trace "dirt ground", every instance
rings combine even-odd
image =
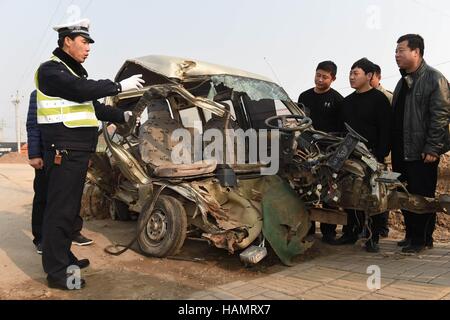
[[[87,287],[79,292],[64,292],[47,288],[40,257],[34,250],[30,228],[31,214],[33,170],[25,164],[6,164],[12,159],[4,159],[0,164],[0,300],[11,299],[59,300],[64,299],[154,299],[171,300],[182,299],[195,292],[239,280],[252,280],[282,270],[283,266],[273,252],[257,266],[252,268],[244,268],[237,255],[230,255],[225,251],[211,247],[206,243],[188,240],[182,250],[177,260],[145,257],[135,248],[116,258],[104,252],[104,248],[113,243],[127,243],[135,234],[136,222],[116,222],[109,219],[85,221],[83,232],[86,236],[95,240],[94,246],[80,248],[74,246],[73,250],[77,257],[90,259],[92,266],[82,273],[87,282]],[[298,263],[338,252],[344,254],[361,248],[349,246],[339,247],[330,247],[317,240],[311,250],[297,259]],[[450,156],[446,156],[440,168],[439,193],[450,193]],[[449,226],[450,222],[449,217],[439,213],[436,234],[436,241],[447,242],[450,238]],[[403,238],[401,214],[391,214],[391,239]]]
[[[28,158],[26,154],[11,153],[10,153],[0,157],[0,163],[9,164],[24,163],[28,163]]]
[[[188,240],[176,260],[145,257],[135,248],[116,258],[104,252],[104,248],[113,243],[126,243],[132,239],[135,233],[136,222],[118,222],[107,220],[86,221],[82,233],[96,242],[90,247],[72,247],[77,258],[89,258],[92,266],[82,273],[87,282],[87,287],[79,292],[65,292],[47,289],[45,275],[42,269],[41,258],[36,252],[32,243],[31,224],[31,214],[33,170],[26,165],[20,164],[0,164],[0,300],[15,299],[102,299],[158,299],[182,299],[195,292],[204,290],[210,287],[240,280],[249,280],[278,271],[281,265],[277,257],[271,252],[268,258],[256,267],[247,269],[241,264],[238,255],[230,255],[225,251],[211,247],[206,243]],[[313,258],[317,253],[313,252],[301,259]],[[195,258],[200,258],[199,262],[191,261]]]

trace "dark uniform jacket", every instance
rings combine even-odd
[[[376,157],[379,163],[383,163],[386,156],[388,156],[391,148],[390,133],[391,106],[387,97],[379,90],[372,88],[371,90],[361,93],[354,92],[345,98],[342,104],[340,119],[342,128],[346,122],[352,128],[369,141],[365,144]]]
[[[42,143],[41,134],[37,122],[37,103],[36,99],[37,94],[36,91],[33,91],[30,96],[29,106],[26,125],[27,130],[28,154],[30,160],[37,158],[43,158],[43,147]]]
[[[447,152],[450,148],[449,120],[450,112],[450,97],[448,81],[439,71],[427,65],[424,61],[417,71],[409,75],[402,72],[404,79],[400,80],[394,92],[393,105],[395,110],[403,84],[407,86],[405,99],[403,123],[403,156],[405,161],[414,161],[423,159],[421,155],[423,153],[439,156]]]
[[[70,56],[62,50],[58,48],[52,53],[69,66],[79,77],[77,77],[70,72],[64,64],[54,61],[49,61],[42,64],[38,70],[38,82],[40,91],[49,96],[57,97],[71,101],[80,103],[93,101],[97,118],[102,121],[106,121],[120,123],[124,123],[124,117],[123,110],[107,107],[96,100],[108,96],[114,96],[121,92],[121,88],[120,84],[107,80],[96,81],[87,79],[88,75],[86,70]],[[39,125],[42,137],[43,144],[46,150],[56,149],[59,150],[72,150],[94,152],[96,148],[98,136],[98,128],[68,128],[62,123],[52,124]]]

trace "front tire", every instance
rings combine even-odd
[[[187,229],[187,219],[186,212],[180,201],[171,196],[161,195],[157,201],[152,212],[149,212],[152,201],[151,199],[145,204],[139,217],[138,224],[138,230],[144,229],[138,237],[138,242],[141,249],[145,254],[156,257],[163,258],[169,256],[176,255],[183,245],[186,237]],[[146,227],[143,226],[147,222]]]

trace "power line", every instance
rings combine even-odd
[[[59,0],[58,4],[50,19],[49,20],[47,25],[42,35],[37,47],[35,51],[31,57],[27,66],[24,72],[21,77],[17,87],[21,87],[21,86],[26,75],[28,75],[30,68],[32,68],[34,62],[37,54],[40,51],[41,45],[47,35],[52,22],[58,11],[60,6],[61,6],[62,0]]]
[[[264,56],[264,60],[269,67],[272,73],[276,79],[279,84],[282,84],[280,80],[272,66],[269,62],[267,58],[265,57]]]
[[[48,36],[48,32],[52,30],[51,29],[52,22],[55,18],[58,11],[62,4],[63,0],[59,0],[59,2],[54,12],[49,21],[41,40],[32,57],[29,61],[29,63],[22,76],[18,85],[19,88],[22,88],[24,79],[34,72],[33,67],[41,61],[41,57],[46,49],[47,49],[50,42],[53,38]],[[82,12],[87,12],[93,3],[93,0],[89,0],[89,1],[85,7]],[[67,7],[72,6],[75,2],[75,0],[71,0]],[[63,16],[58,21],[57,19],[58,23],[62,23],[65,17]],[[44,45],[42,45],[46,37],[47,39]]]
[[[82,13],[85,14],[88,10],[92,4],[93,2],[93,0],[90,0],[86,7],[83,9]]]
[[[442,62],[438,64],[433,65],[436,66],[434,67],[438,66],[450,63],[450,60]]]
[[[413,2],[417,5],[439,14],[439,15],[444,16],[448,18],[450,18],[450,14],[448,14],[444,11],[438,9],[425,4],[420,2],[417,0],[412,0],[412,2]]]
[[[27,70],[24,74],[22,78],[21,83],[22,83],[23,78],[27,77],[27,76],[34,72],[33,67],[41,61],[41,58],[45,50],[47,49],[50,42],[53,38],[53,37],[49,36],[47,40],[43,46],[39,46],[37,51],[34,57],[30,62],[29,68]],[[47,27],[47,32],[52,30],[51,29],[51,21],[53,21],[54,17],[55,16],[53,16]],[[58,25],[62,23],[65,17],[66,16],[62,16],[58,21]],[[69,4],[68,3],[68,7],[72,6],[74,4],[75,0],[71,0]],[[60,0],[56,9],[55,12],[58,10],[63,0]],[[51,32],[50,35],[52,34]]]
[[[50,38],[49,37],[45,43],[45,45],[41,48],[40,53],[38,56],[38,63],[40,62],[42,54],[44,53],[44,50],[46,50],[51,40],[55,38],[51,37]],[[60,24],[64,21],[63,20],[65,17],[64,16],[58,20],[58,24]],[[76,0],[71,0],[71,1],[68,6],[69,7],[73,5],[75,1]]]
[[[383,75],[382,80],[390,79],[395,78],[400,76],[398,74],[394,74],[384,77]],[[435,67],[443,65],[450,63],[450,60],[447,60],[433,65],[432,67]],[[339,90],[351,89],[351,87],[349,86],[345,87],[336,89]]]

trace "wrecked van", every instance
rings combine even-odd
[[[113,107],[132,111],[140,126],[103,123],[97,153],[93,156],[87,179],[89,194],[97,193],[108,206],[111,217],[118,220],[137,219],[137,241],[143,253],[156,257],[176,256],[187,238],[206,241],[231,253],[240,252],[244,263],[258,263],[266,254],[265,246],[266,240],[284,264],[291,265],[294,257],[305,252],[313,244],[306,238],[311,220],[346,225],[346,216],[342,208],[364,210],[369,217],[392,208],[405,207],[411,209],[443,208],[446,199],[439,201],[417,197],[395,191],[401,186],[395,174],[389,173],[374,158],[364,145],[364,139],[349,127],[347,137],[338,137],[314,130],[312,123],[281,87],[268,78],[243,71],[194,60],[163,56],[147,56],[126,61],[114,80],[120,81],[134,74],[142,74],[146,84],[145,89],[120,94],[105,101]],[[84,206],[93,211],[99,202],[89,196]]]
[[[267,131],[265,119],[277,115],[299,113],[299,109],[282,88],[267,78],[239,70],[186,59],[161,56],[148,56],[126,61],[116,76],[116,81],[120,81],[132,74],[142,74],[147,87],[140,91],[123,93],[116,97],[107,99],[106,103],[116,108],[133,111],[134,117],[139,118],[141,124],[137,129],[133,126],[104,123],[100,136],[98,151],[93,158],[88,174],[89,194],[94,188],[107,200],[111,216],[116,219],[138,219],[138,243],[142,251],[150,256],[163,257],[176,255],[187,237],[202,239],[231,253],[244,250],[255,244],[258,248],[266,239],[285,263],[311,246],[304,238],[309,228],[309,216],[302,202],[288,184],[275,174],[269,175],[261,173],[271,165],[257,157],[251,161],[245,154],[257,143],[266,154],[272,146],[266,141],[271,132],[265,132],[264,140],[258,136],[254,142],[244,141],[236,148],[234,158],[241,157],[244,161],[221,161],[220,147],[212,152],[213,157],[203,158],[204,151],[210,147],[204,136],[211,131],[219,134],[232,129],[247,131],[251,129]],[[183,133],[190,133],[193,141],[185,141],[181,151],[182,158],[193,161],[175,163],[173,159],[179,145],[173,138],[179,130]],[[265,215],[273,216],[275,225],[283,225],[280,230],[262,222],[269,219]],[[87,202],[85,206],[93,210],[96,204]],[[291,241],[286,245],[284,233],[288,234]]]

